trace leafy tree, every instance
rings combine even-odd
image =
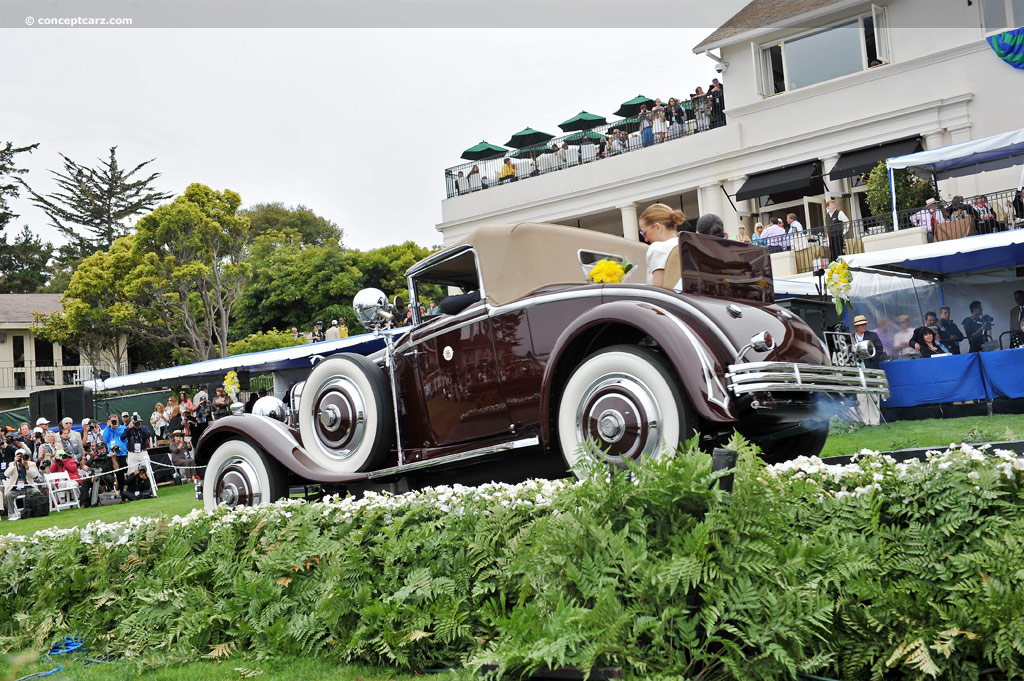
[[[134,250],[134,237],[126,237],[116,241],[108,251],[100,251],[84,259],[78,266],[72,276],[63,300],[63,309],[50,315],[38,316],[33,331],[42,338],[75,349],[94,366],[103,367],[109,364],[109,372],[116,376],[122,363],[127,361],[128,344],[135,340],[137,312],[126,294],[127,274],[141,263]],[[114,362],[105,362],[105,358],[114,358]]]
[[[228,350],[228,355],[235,355],[262,351],[305,344],[307,341],[305,337],[294,338],[289,331],[271,330],[265,333],[261,332],[250,335],[243,339],[229,343]]]
[[[127,235],[130,227],[129,222],[133,217],[147,212],[172,195],[157,191],[152,185],[160,174],[154,172],[144,177],[137,175],[154,160],[145,161],[126,171],[119,164],[116,157],[116,147],[111,147],[109,157],[95,168],[84,166],[61,154],[64,164],[63,172],[50,171],[56,179],[59,190],[45,197],[30,189],[33,202],[45,212],[53,224],[70,242],[61,249],[61,262],[72,262],[112,245],[117,238]]]
[[[136,332],[144,337],[164,339],[195,362],[228,354],[229,324],[233,308],[249,275],[251,265],[245,260],[250,220],[238,214],[241,198],[231,190],[217,191],[197,183],[189,186],[183,194],[139,221],[132,251],[141,263],[127,274],[125,286],[127,297],[133,304],[137,315]]]
[[[893,209],[891,192],[889,183],[888,168],[885,162],[881,162],[863,177],[867,188],[866,200],[873,215],[883,216],[891,215]],[[918,178],[905,169],[894,170],[893,178],[896,192],[896,211],[904,210],[924,205],[925,201],[932,190],[930,184]]]
[[[19,216],[11,212],[7,201],[9,197],[16,198],[20,195],[20,182],[14,182],[18,175],[24,174],[28,170],[17,167],[15,156],[20,153],[30,152],[38,147],[38,143],[23,147],[14,147],[12,142],[5,142],[0,147],[0,233],[11,222]]]
[[[240,212],[250,218],[250,238],[255,239],[267,233],[293,231],[299,233],[303,245],[320,246],[340,243],[344,231],[335,223],[317,215],[307,208],[301,205],[294,208],[286,207],[280,202],[273,203],[259,203]]]
[[[327,320],[344,316],[353,335],[361,329],[350,307],[351,299],[360,289],[373,286],[391,295],[399,294],[407,298],[405,270],[432,251],[410,242],[367,251],[343,250],[334,242],[320,247],[304,246],[300,235],[293,230],[269,232],[255,239],[250,250],[250,259],[253,273],[238,304],[233,327],[234,337],[241,337],[265,329],[295,326],[307,332],[316,320]]]
[[[32,293],[40,290],[46,283],[48,276],[48,264],[52,256],[53,250],[52,244],[44,242],[30,231],[27,225],[22,230],[9,245],[6,234],[0,234],[0,293]]]

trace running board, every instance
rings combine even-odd
[[[522,448],[539,446],[540,442],[538,435],[533,437],[517,440],[487,447],[437,458],[413,462],[385,469],[368,472],[366,477],[373,479],[401,474],[412,471],[470,460],[494,454]]]

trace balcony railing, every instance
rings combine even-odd
[[[510,183],[593,162],[613,156],[636,151],[672,140],[708,131],[726,125],[723,98],[713,93],[679,102],[687,119],[685,124],[672,124],[665,109],[664,126],[656,117],[652,122],[652,136],[645,145],[638,117],[623,119],[592,128],[590,132],[598,134],[596,139],[577,132],[554,138],[542,146],[553,149],[557,146],[560,151],[542,154],[514,151],[492,159],[468,162],[445,170],[446,194],[448,198],[492,188],[496,185]],[[510,160],[516,172],[510,177],[501,178],[506,157]],[[624,138],[616,143],[611,135],[616,131],[625,132]]]
[[[901,230],[918,227],[927,228],[930,234],[929,240],[939,241],[1010,230],[1024,228],[1024,199],[1015,188],[966,198],[959,207],[946,202],[931,209],[923,206],[897,212],[896,223]],[[797,256],[796,268],[798,272],[814,271],[816,261],[823,258],[830,261],[845,255],[864,252],[864,237],[894,231],[892,213],[850,221],[833,227],[817,227],[789,233],[784,237],[772,237],[764,245],[774,252],[793,250]]]
[[[99,378],[101,371],[109,375],[109,367],[104,369],[90,365],[66,365],[50,363],[29,362],[0,363],[0,392],[21,391],[27,393],[37,389],[79,385],[84,381]],[[128,372],[128,366],[126,362],[117,370],[120,375]]]

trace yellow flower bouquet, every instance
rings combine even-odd
[[[237,374],[235,371],[229,371],[224,378],[223,385],[225,390],[233,401],[237,401],[237,396],[240,390],[240,386]]]
[[[850,293],[852,286],[852,276],[848,264],[842,258],[830,263],[825,275],[827,290],[833,298],[837,314],[842,316],[843,308],[851,306]]]
[[[595,283],[620,283],[624,277],[626,273],[632,269],[632,265],[628,260],[621,263],[605,259],[602,259],[595,263],[590,272],[589,281]]]

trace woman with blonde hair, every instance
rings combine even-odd
[[[647,283],[659,287],[664,285],[664,270],[669,254],[678,241],[678,231],[687,218],[681,211],[673,209],[667,205],[658,203],[650,206],[644,211],[640,218],[640,234],[650,245],[647,252],[646,262],[647,266]]]
[[[150,421],[153,428],[152,432],[156,440],[160,440],[164,439],[165,430],[169,423],[169,419],[162,402],[156,402],[154,411],[151,415]]]

